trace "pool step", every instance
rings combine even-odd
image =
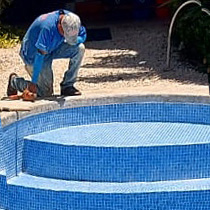
[[[5,170],[1,170],[3,171],[0,171],[0,210],[2,209],[6,209],[8,206],[8,200],[7,187],[6,174]]]
[[[8,181],[8,185],[10,202],[10,210],[53,210],[57,209],[68,210],[108,210],[112,209],[119,210],[137,209],[166,210],[170,204],[170,209],[177,210],[183,210],[188,209],[192,210],[197,209],[207,209],[210,205],[210,179],[199,179],[180,181],[149,182],[119,183],[97,182],[90,182],[68,181],[37,177],[21,173],[18,177],[13,178]]]
[[[170,180],[197,179],[210,177],[210,125],[175,123],[143,122],[133,123],[125,123],[115,122],[111,123],[97,124],[68,127],[25,137],[23,159],[23,167],[25,172],[32,175],[46,177],[69,180],[97,181],[102,182],[146,182]]]

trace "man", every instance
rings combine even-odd
[[[60,10],[39,16],[31,25],[25,35],[21,46],[20,55],[25,64],[25,68],[33,80],[28,81],[14,73],[10,75],[7,92],[8,96],[16,95],[18,91],[23,92],[27,89],[30,95],[30,92],[42,97],[45,96],[51,96],[53,93],[53,78],[52,63],[53,59],[66,58],[70,58],[69,66],[64,75],[63,80],[60,84],[61,88],[61,95],[68,96],[77,95],[81,95],[80,91],[75,88],[74,85],[84,55],[85,49],[84,43],[86,39],[86,30],[84,26],[81,26],[80,18],[75,14],[66,10]]]

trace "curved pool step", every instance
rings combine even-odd
[[[96,181],[107,182],[119,182],[152,181],[205,178],[210,177],[210,125],[171,123],[143,122],[133,123],[116,123],[97,124],[69,127],[54,130],[26,137],[24,142],[23,165],[23,170],[29,174],[38,176],[70,180]]]
[[[52,210],[56,209],[71,210],[108,210],[112,209],[119,210],[137,209],[164,210],[168,208],[168,205],[175,210],[186,209],[206,209],[210,204],[209,195],[210,197],[210,179],[187,180],[183,181],[146,182],[124,183],[111,183],[67,181],[32,176],[25,174],[21,174],[17,177],[13,178],[8,181],[8,185],[10,202],[10,210]]]

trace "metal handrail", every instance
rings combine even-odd
[[[190,4],[196,4],[201,7],[202,5],[200,1],[196,0],[190,0],[186,2],[181,5],[176,11],[172,18],[172,20],[170,24],[169,31],[168,39],[167,52],[167,62],[166,60],[167,68],[171,67],[170,66],[170,59],[171,43],[171,38],[173,27],[175,21],[177,16],[182,9],[186,6]],[[203,12],[208,12],[205,9],[201,9],[206,11]]]

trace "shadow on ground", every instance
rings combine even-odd
[[[167,37],[168,34],[169,20],[159,20],[137,21],[136,20],[125,23],[106,23],[104,27],[110,27],[112,36],[112,40],[88,42],[86,44],[86,48],[99,51],[100,52],[94,55],[94,62],[90,64],[84,64],[83,67],[87,69],[107,68],[126,69],[126,72],[120,71],[120,73],[113,75],[108,75],[100,76],[100,82],[99,80],[99,76],[94,76],[89,78],[80,76],[79,81],[85,81],[91,83],[105,82],[123,80],[142,79],[147,78],[152,76],[156,76],[161,79],[175,80],[184,84],[189,84],[208,85],[207,76],[196,71],[197,67],[190,64],[179,56],[177,52],[172,51],[171,58],[171,67],[169,70],[166,65]],[[105,55],[104,51],[109,51]],[[104,26],[98,25],[99,28]]]

